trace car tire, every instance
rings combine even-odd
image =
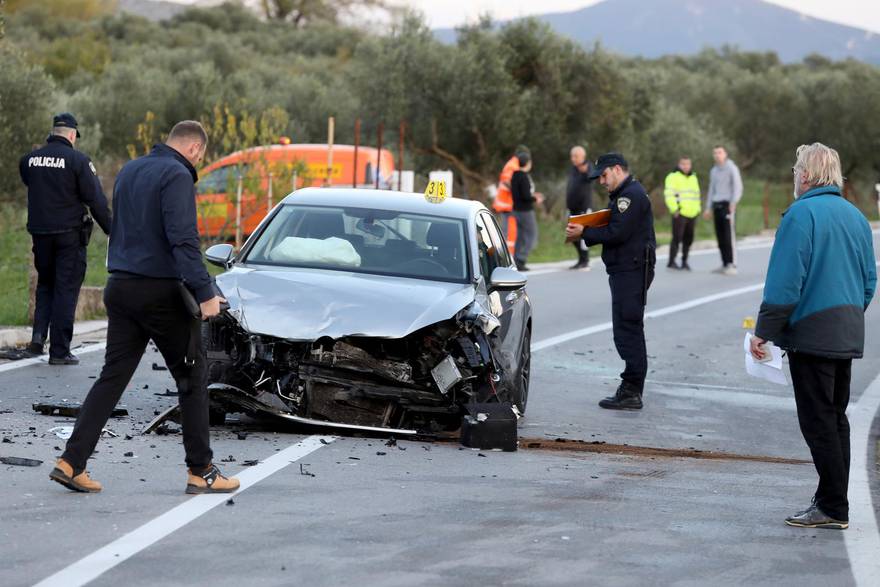
[[[519,360],[519,368],[516,374],[516,379],[513,386],[514,391],[512,395],[513,403],[521,414],[525,414],[528,398],[530,373],[531,353],[531,327],[527,326],[523,336]]]

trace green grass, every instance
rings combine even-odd
[[[564,229],[568,213],[561,210],[556,211],[539,216],[539,238],[538,245],[529,257],[529,261],[535,263],[577,259],[573,245],[564,242]],[[756,180],[745,180],[744,196],[736,210],[736,231],[739,238],[759,233],[765,229],[764,207],[765,182]],[[778,225],[782,214],[793,201],[791,187],[786,184],[778,183],[769,185],[768,201],[769,205],[768,228],[775,229]],[[652,199],[655,213],[655,229],[658,245],[668,244],[671,239],[671,219],[662,199],[655,195]],[[698,221],[696,231],[696,240],[715,240],[713,220],[705,220],[701,217]],[[857,202],[870,220],[877,220],[877,209],[875,202]],[[594,206],[603,206],[607,201],[603,195],[595,198]],[[591,255],[599,255],[602,247],[591,247]]]
[[[32,266],[31,251],[32,244],[30,235],[26,231],[26,211],[22,205],[3,203],[0,207],[0,325],[29,325],[28,317],[29,273]],[[105,263],[107,251],[107,238],[100,229],[96,227],[88,250],[88,268],[84,284],[91,286],[104,286],[107,276]]]

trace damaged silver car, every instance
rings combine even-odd
[[[312,426],[328,426],[400,434],[435,433],[457,429],[468,402],[508,402],[523,414],[528,400],[532,314],[524,276],[516,271],[496,221],[482,204],[455,198],[432,204],[420,195],[368,190],[310,188],[294,192],[277,205],[235,256],[231,245],[214,245],[205,253],[208,261],[228,269],[216,281],[231,307],[203,327],[214,421],[230,411],[281,418]]]

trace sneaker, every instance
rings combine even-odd
[[[44,347],[42,344],[34,342],[30,342],[24,350],[25,354],[29,355],[33,357],[40,356],[44,354]]]
[[[573,265],[569,267],[569,270],[578,270],[582,268],[583,266],[581,262],[579,261]]]
[[[195,475],[191,469],[187,470],[188,476],[186,490],[186,494],[228,493],[232,493],[239,489],[240,485],[239,480],[233,477],[229,478],[222,475],[219,469],[212,463],[202,475]]]
[[[688,261],[683,261],[681,267],[682,270],[687,271],[693,271],[687,262]]]
[[[738,274],[738,272],[737,268],[733,265],[728,265],[723,269],[722,274],[728,276],[733,276]]]
[[[51,365],[78,365],[80,362],[78,358],[74,355],[69,353],[64,357],[50,357],[48,363]]]
[[[599,406],[606,409],[621,410],[640,410],[643,408],[642,393],[638,388],[629,382],[623,381],[619,386],[614,396],[608,397],[599,402]]]
[[[670,260],[668,264],[667,265],[667,269],[672,270],[678,270],[682,268],[673,260]]]
[[[791,526],[805,528],[817,528],[838,529],[843,530],[848,528],[848,521],[834,519],[826,514],[814,503],[805,511],[786,518],[785,523]]]
[[[713,275],[714,274],[724,274],[725,270],[726,270],[726,266],[722,266],[712,270]]]
[[[579,269],[580,271],[587,272],[591,271],[591,267],[589,263],[585,263],[581,265]]]
[[[86,471],[76,473],[71,465],[63,459],[59,458],[56,463],[55,467],[49,475],[50,479],[57,482],[73,491],[88,493],[96,493],[101,491],[102,487],[101,483],[91,479]]]

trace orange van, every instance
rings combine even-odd
[[[304,187],[341,186],[375,187],[378,149],[370,147],[358,147],[355,170],[355,150],[353,145],[334,145],[332,163],[328,185],[327,179],[328,146],[324,144],[281,144],[252,148],[232,153],[212,163],[200,171],[200,179],[197,185],[197,206],[200,233],[204,237],[231,237],[236,231],[236,196],[240,180],[242,189],[241,206],[241,229],[243,236],[252,233],[274,204],[294,190]],[[394,158],[390,151],[382,150],[379,166],[380,187],[387,187],[394,170]]]

